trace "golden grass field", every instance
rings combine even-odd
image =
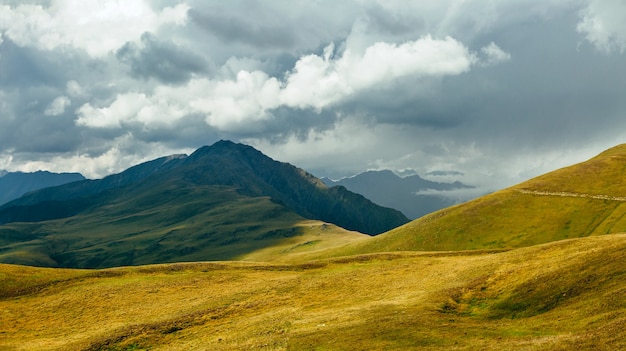
[[[245,262],[185,263],[90,270],[49,269],[0,264],[0,350],[617,350],[626,348],[626,234],[613,234],[566,240],[507,251],[419,252],[380,253],[314,261],[302,264],[276,264]]]

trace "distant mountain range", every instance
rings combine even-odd
[[[99,180],[84,180],[31,192],[0,207],[0,246],[0,262],[72,267],[96,267],[190,260],[230,259],[298,234],[303,230],[298,223],[308,218],[334,224],[346,229],[374,235],[387,231],[409,221],[400,211],[380,206],[342,186],[328,187],[321,181],[303,170],[271,159],[252,147],[227,141],[221,141],[213,145],[202,147],[189,156],[179,155],[164,157],[132,167],[125,171]]]
[[[424,179],[417,175],[401,177],[389,170],[363,172],[350,178],[345,178],[335,181],[328,178],[322,178],[323,182],[329,186],[341,185],[352,191],[360,194],[380,205],[397,209],[409,218],[414,219],[443,208],[454,205],[457,201],[443,195],[444,191],[473,188],[458,181],[451,183],[435,182]],[[442,195],[422,194],[419,193],[426,190],[442,191]]]
[[[15,199],[23,195],[28,192],[40,189],[86,179],[79,173],[53,173],[46,171],[38,171],[33,173],[17,172],[8,172],[4,170],[0,170],[0,205]]]

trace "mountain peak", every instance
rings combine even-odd
[[[212,145],[208,145],[201,147],[193,153],[200,152],[206,152],[212,150],[218,150],[231,149],[236,150],[251,149],[256,150],[252,147],[241,143],[236,143],[230,140],[221,139],[213,144]]]
[[[370,234],[378,234],[408,221],[400,212],[389,208],[382,208],[359,195],[345,193],[338,189],[329,189],[322,181],[305,171],[290,164],[276,161],[250,146],[226,140],[221,140],[212,145],[200,148],[186,159],[184,167],[173,171],[188,182],[200,185],[213,185],[232,186],[241,194],[247,196],[269,196],[272,200],[284,205],[305,218],[312,218],[334,223],[348,229]]]
[[[244,144],[238,143],[228,140],[221,140],[209,146],[203,146],[199,148],[190,155],[188,161],[189,163],[194,162],[200,158],[204,157],[208,155],[223,155],[221,156],[231,155],[234,153],[242,154],[244,153],[255,154],[260,157],[262,154],[261,152],[250,146]]]
[[[100,206],[97,195],[105,191],[111,196],[125,196],[125,190],[115,193],[116,189],[125,189],[136,192],[141,191],[152,192],[163,184],[168,183],[174,187],[199,188],[214,187],[229,188],[241,196],[253,198],[266,197],[305,218],[320,220],[336,224],[347,229],[369,234],[378,234],[408,222],[407,218],[398,211],[377,205],[361,196],[344,190],[328,188],[317,178],[305,171],[290,164],[276,161],[250,146],[226,140],[221,140],[210,146],[203,146],[187,157],[175,156],[163,157],[134,166],[121,173],[109,176],[103,179],[54,189],[43,190],[14,201],[11,205],[35,205],[47,201],[64,201],[68,203],[69,211],[59,211],[63,216],[80,213],[85,206],[76,202],[82,199],[92,199],[93,206]],[[7,206],[4,220],[0,212],[0,222],[19,221],[31,221],[31,215],[23,211],[17,214]],[[57,219],[58,217],[47,215],[44,219]],[[175,192],[166,194],[167,197],[175,196]],[[28,213],[37,214],[36,210]]]

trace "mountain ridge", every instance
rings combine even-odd
[[[0,205],[4,204],[20,197],[29,192],[53,186],[84,180],[86,178],[79,173],[55,173],[47,171],[39,171],[33,172],[12,172],[4,171],[0,172]]]
[[[408,222],[399,211],[379,206],[359,195],[340,187],[329,188],[312,175],[292,165],[273,160],[251,147],[222,140],[212,146],[200,148],[189,156],[164,157],[134,166],[123,172],[97,180],[90,180],[37,191],[0,207],[0,262],[70,267],[104,267],[190,260],[237,259],[267,247],[285,245],[285,255],[293,251],[295,246],[307,243],[306,250],[314,250],[329,244],[333,235],[338,239],[336,243],[359,240],[362,233],[374,235]],[[302,225],[312,220],[309,226]]]
[[[409,218],[414,219],[443,208],[457,204],[457,200],[444,196],[446,191],[462,189],[473,189],[473,186],[466,185],[458,181],[451,183],[438,182],[426,180],[415,174],[404,177],[399,176],[391,170],[379,170],[375,171],[371,170],[338,180],[332,180],[328,178],[322,178],[323,182],[329,186],[340,185],[351,191],[361,194],[376,203],[399,210]],[[442,195],[419,194],[425,190],[441,191]]]

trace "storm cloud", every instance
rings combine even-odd
[[[408,2],[404,1],[323,1],[291,4],[280,1],[81,1],[49,0],[0,3],[0,169],[23,170],[79,171],[88,177],[101,177],[148,159],[172,153],[185,153],[224,138],[251,144],[272,157],[298,165],[319,176],[340,177],[371,169],[413,170],[419,174],[444,174],[488,192],[587,158],[626,139],[626,24],[626,4],[609,0],[545,0]]]

